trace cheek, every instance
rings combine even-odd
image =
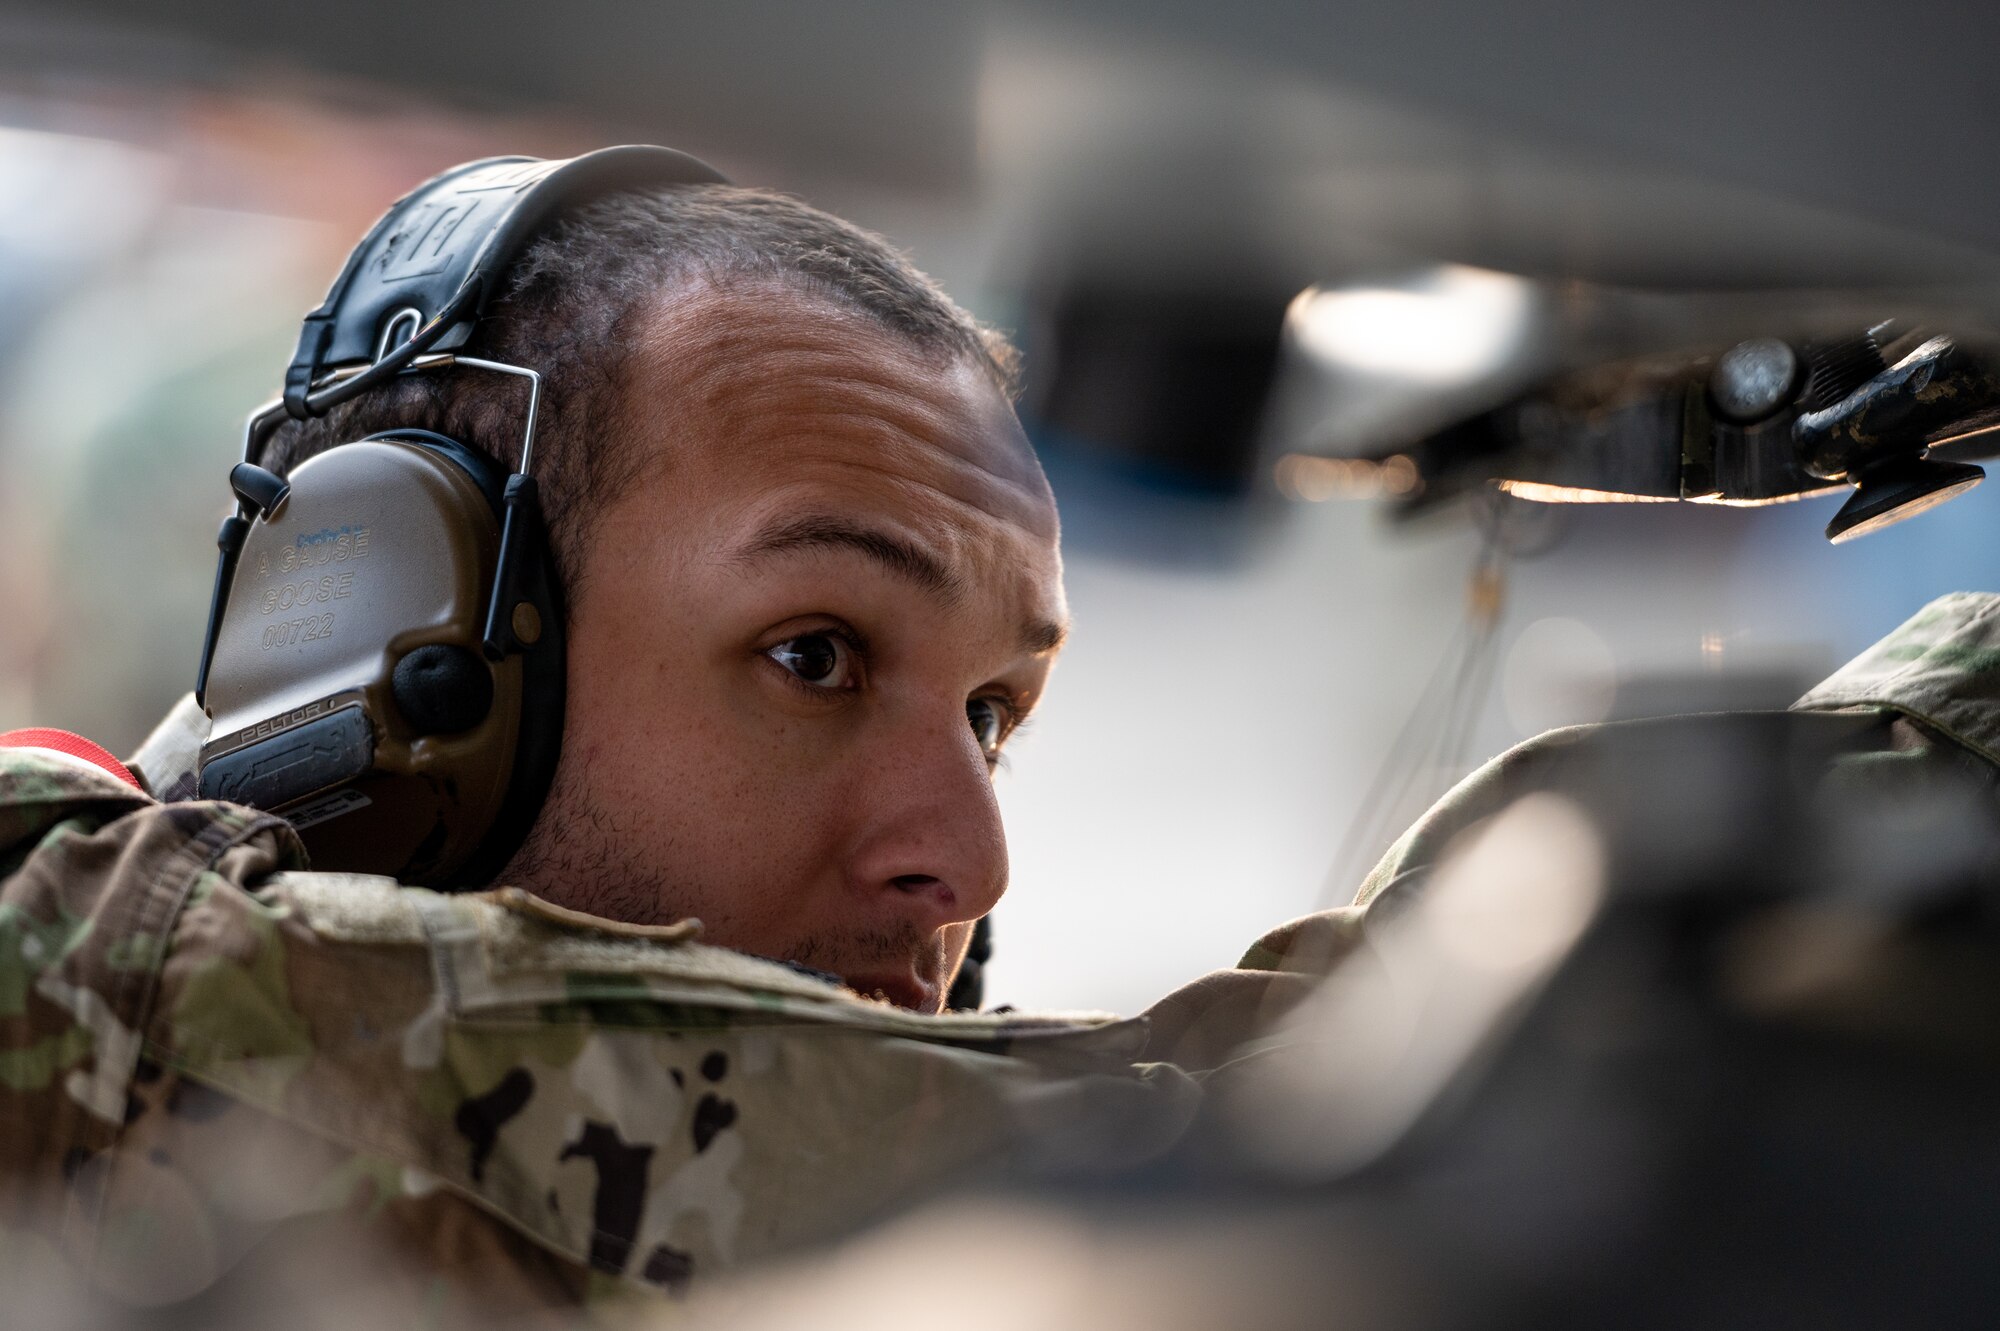
[[[786,781],[814,759],[808,724],[773,707],[771,680],[761,678],[747,647],[703,630],[726,615],[704,615],[679,603],[648,614],[631,608],[603,608],[601,604],[573,625],[569,657],[569,714],[600,756],[621,755],[649,767],[696,767],[707,782],[729,786]]]
[[[705,918],[758,912],[757,901],[785,884],[804,885],[838,870],[852,810],[842,763],[829,761],[807,722],[775,716],[757,698],[750,670],[729,671],[729,663],[651,651],[615,650],[619,635],[579,633],[572,645],[564,760],[600,825],[652,858],[676,882],[708,899],[688,903]]]
[[[718,834],[740,824],[744,812],[756,803],[770,803],[787,768],[779,747],[745,728],[720,690],[682,661],[589,664],[572,670],[565,757],[576,755],[586,781],[627,814],[643,813],[648,821],[673,822],[681,839],[706,826]]]
[[[944,930],[944,949],[948,974],[954,973],[962,962],[969,948],[977,921],[967,921],[947,926]]]

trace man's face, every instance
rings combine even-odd
[[[665,298],[635,359],[624,424],[650,459],[600,515],[573,564],[566,733],[554,793],[508,878],[560,904],[646,924],[699,916],[709,942],[826,971],[911,1009],[938,1011],[977,921],[1005,891],[1008,859],[990,774],[1000,746],[1040,697],[1066,622],[1053,498],[1007,401],[979,366],[930,360],[862,318],[781,288],[698,289]]]

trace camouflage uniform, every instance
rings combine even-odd
[[[697,942],[698,926],[626,927],[561,911],[515,891],[449,897],[364,877],[309,873],[291,829],[276,817],[213,802],[160,803],[78,759],[23,748],[0,752],[0,1163],[3,1271],[59,1248],[93,1291],[128,1305],[285,1301],[329,1283],[350,1300],[363,1271],[391,1288],[364,1292],[403,1309],[443,1298],[467,1319],[567,1307],[629,1287],[675,1290],[705,1272],[834,1235],[991,1157],[1028,1152],[1041,1162],[1132,1160],[1171,1143],[1193,1110],[1194,1084],[1176,1067],[1140,1063],[1145,1023],[1100,1017],[911,1014],[790,969]],[[380,1251],[328,1265],[326,1255],[358,1245]]]
[[[1392,883],[1412,883],[1456,831],[1504,803],[1580,735],[1562,731],[1515,750],[1466,781],[1392,849],[1354,906],[1293,922],[1259,941],[1238,969],[1204,976],[1133,1021],[1094,1016],[912,1015],[786,968],[699,943],[697,926],[634,927],[573,915],[512,891],[449,897],[369,878],[307,872],[295,837],[280,819],[213,802],[161,803],[85,763],[31,750],[0,751],[0,1172],[0,1268],[17,1314],[28,1272],[49,1310],[86,1325],[100,1305],[194,1307],[205,1321],[271,1322],[272,1299],[299,1325],[451,1322],[627,1307],[629,1298],[832,1236],[995,1159],[1061,1167],[1129,1164],[1166,1148],[1191,1120],[1203,1075],[1367,938],[1368,903]],[[1941,601],[1804,699],[1799,724],[1839,726],[1836,742],[1881,779],[1906,781],[1939,764],[1972,762],[1992,781],[2000,732],[2000,599],[1962,596]],[[185,711],[166,730],[183,750],[194,729]]]

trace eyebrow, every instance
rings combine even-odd
[[[833,515],[804,515],[785,519],[768,526],[732,556],[730,562],[740,564],[787,553],[845,549],[861,553],[896,575],[949,603],[962,600],[969,590],[963,578],[932,552],[897,536]],[[1030,655],[1040,655],[1057,649],[1067,637],[1066,624],[1038,619],[1024,626],[1020,641]]]
[[[967,591],[963,580],[934,554],[902,538],[834,516],[808,515],[785,519],[766,528],[734,555],[732,562],[751,562],[776,554],[810,551],[847,549],[862,553],[898,576],[947,601],[958,601]]]
[[[1028,625],[1021,638],[1022,645],[1029,655],[1040,655],[1054,651],[1064,643],[1068,635],[1068,628],[1066,624],[1053,621],[1037,620]]]

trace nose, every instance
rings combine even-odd
[[[860,792],[860,834],[848,867],[854,885],[869,897],[885,898],[927,931],[985,915],[997,903],[1007,886],[1008,867],[1006,843],[990,771],[960,707],[953,726],[930,721],[886,741],[876,780],[865,783]]]

